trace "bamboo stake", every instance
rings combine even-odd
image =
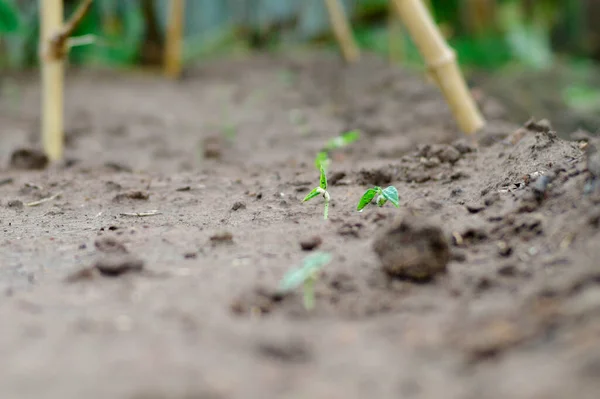
[[[42,58],[42,143],[46,154],[51,161],[60,160],[63,155],[63,143],[64,139],[63,122],[64,109],[63,88],[64,70],[63,59],[55,49],[51,48],[54,36],[61,28],[63,21],[63,0],[58,0],[40,0],[42,18],[41,25],[41,44],[46,47],[43,51]]]
[[[350,26],[348,22],[342,5],[339,0],[325,0],[326,5],[333,30],[342,52],[342,54],[346,62],[353,63],[359,60],[360,56],[360,51],[354,39]]]
[[[64,60],[69,48],[69,38],[90,8],[94,0],[84,0],[69,20],[63,26],[63,0],[42,0],[40,10],[42,14],[41,31],[41,41],[40,56],[42,64],[42,140],[44,149],[49,159],[53,161],[61,159],[63,155],[64,137]]]
[[[455,52],[449,47],[441,34],[426,7],[421,0],[393,0],[397,12],[407,28],[425,60],[431,73],[444,95],[455,117],[460,128],[467,134],[471,134],[485,126],[485,121],[472,97],[456,60]]]
[[[165,74],[169,77],[175,79],[179,78],[181,76],[182,64],[182,54],[184,17],[185,7],[185,0],[170,0],[169,19],[167,30],[167,34],[165,46],[165,66]]]

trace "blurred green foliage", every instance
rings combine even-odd
[[[552,64],[556,50],[553,46],[553,35],[558,33],[565,42],[575,43],[569,50],[577,54],[577,43],[585,42],[584,6],[587,0],[430,0],[435,17],[450,43],[456,50],[463,65],[481,68],[497,68],[515,62],[534,68],[545,68]],[[276,50],[306,43],[317,42],[333,46],[326,12],[322,0],[196,0],[187,2],[184,57],[188,60],[254,48]],[[95,45],[75,48],[70,55],[70,61],[77,64],[132,65],[142,62],[159,62],[160,48],[166,18],[167,0],[96,0],[92,10],[77,30],[76,35],[92,34],[99,37]],[[0,0],[0,67],[20,68],[35,65],[39,24],[37,0]],[[387,27],[389,11],[388,0],[344,0],[347,12],[351,16],[356,37],[362,47],[378,52],[388,53],[390,36]],[[402,61],[409,64],[419,63],[419,56],[407,35],[395,38],[400,43]],[[65,0],[65,10],[69,15],[78,2]]]

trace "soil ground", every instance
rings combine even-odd
[[[67,145],[65,162],[47,166],[18,149],[38,148],[39,84],[35,76],[17,76],[18,96],[4,96],[0,103],[0,382],[0,398],[177,399],[208,398],[546,398],[597,398],[600,391],[600,194],[590,181],[594,169],[593,140],[568,141],[558,137],[545,120],[519,127],[504,122],[503,108],[479,92],[478,99],[491,124],[482,134],[468,139],[460,135],[438,90],[418,76],[399,70],[369,56],[356,66],[344,67],[335,55],[317,54],[215,61],[194,69],[178,84],[153,76],[120,72],[70,71],[67,83]],[[386,276],[374,247],[379,234],[400,221],[411,220],[417,230],[424,219],[441,229],[451,251],[446,270],[427,280],[418,282]],[[301,292],[282,298],[272,294],[283,274],[310,253],[300,247],[307,239],[334,256],[316,286],[316,310],[304,311]],[[323,221],[323,200],[300,201],[319,181],[313,157],[329,138],[355,127],[363,132],[360,141],[334,153],[328,174],[332,199],[329,220]],[[363,191],[371,185],[396,185],[400,194],[400,206],[370,207],[360,214],[354,210]],[[438,251],[423,235],[416,257]],[[130,215],[157,210],[154,216]]]

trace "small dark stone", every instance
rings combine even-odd
[[[319,247],[322,243],[322,241],[321,237],[317,236],[313,236],[308,238],[307,238],[300,241],[300,245],[302,249],[306,251],[310,251],[314,249]]]
[[[109,276],[119,276],[131,272],[139,272],[143,270],[144,264],[142,260],[130,255],[116,254],[112,254],[98,260],[94,266],[102,275]]]
[[[198,254],[196,253],[198,252],[188,252],[184,254],[184,258],[187,259],[196,259]]]
[[[246,204],[243,202],[238,201],[234,203],[231,209],[234,211],[237,211],[241,209],[241,210],[246,209]]]
[[[42,151],[34,149],[18,149],[13,152],[11,156],[10,165],[12,168],[24,170],[40,170],[46,168],[49,162],[48,158]]]

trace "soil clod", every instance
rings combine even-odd
[[[373,247],[381,262],[382,268],[389,276],[417,280],[430,280],[440,273],[444,272],[450,259],[450,251],[448,242],[441,228],[424,218],[407,214],[382,232],[374,241]]]
[[[119,254],[127,254],[128,251],[124,244],[112,237],[103,237],[96,240],[94,244],[96,249],[100,252],[106,253]]]
[[[46,168],[49,162],[48,158],[42,151],[34,149],[18,149],[13,152],[11,156],[10,162],[10,166],[13,168],[23,170],[40,170]]]
[[[231,232],[227,231],[221,231],[214,234],[210,237],[210,241],[214,244],[229,244],[233,243],[233,235]]]
[[[121,202],[125,200],[144,200],[144,201],[149,199],[149,194],[146,192],[135,190],[136,191],[131,191],[124,193],[117,194],[113,199],[114,202]]]
[[[102,275],[109,276],[118,276],[132,272],[142,272],[145,263],[140,259],[130,255],[122,254],[114,254],[114,253],[101,258],[97,261],[94,266]]]
[[[313,250],[319,247],[322,243],[322,238],[319,236],[313,236],[304,239],[300,241],[300,245],[302,249],[302,250],[309,251]]]

